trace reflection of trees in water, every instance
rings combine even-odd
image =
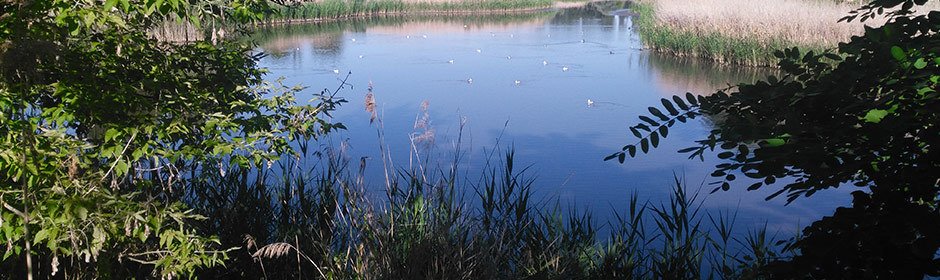
[[[613,17],[607,15],[611,12],[620,9],[626,8],[629,2],[621,1],[603,1],[601,2],[592,2],[580,7],[573,7],[559,10],[553,18],[552,17],[551,23],[556,24],[569,24],[581,22],[584,23],[611,25],[613,24]]]
[[[534,24],[539,24],[552,17],[556,13],[552,11],[545,12],[510,14],[487,14],[434,16],[430,15],[400,16],[381,16],[324,22],[315,22],[269,26],[256,30],[250,38],[256,41],[269,53],[273,55],[283,54],[305,43],[310,43],[318,54],[328,56],[335,56],[339,54],[343,46],[342,33],[347,32],[365,32],[370,29],[382,27],[384,31],[407,33],[410,29],[403,27],[418,24],[432,30],[453,30],[516,26],[527,23]]]
[[[647,56],[649,66],[656,77],[656,82],[664,95],[674,95],[689,92],[696,94],[705,95],[713,93],[718,89],[741,83],[749,83],[766,78],[769,75],[776,74],[776,70],[765,68],[719,65],[706,61],[696,59],[671,56],[652,53]]]

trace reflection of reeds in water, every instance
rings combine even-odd
[[[767,68],[732,66],[720,65],[694,58],[675,57],[656,54],[649,54],[648,59],[649,66],[656,78],[656,82],[662,94],[666,96],[679,95],[689,92],[698,95],[707,95],[724,88],[742,83],[749,83],[764,79],[769,75],[777,74],[775,70]]]
[[[342,46],[341,33],[347,31],[390,34],[410,34],[418,30],[431,34],[439,32],[461,32],[466,30],[481,29],[496,31],[522,26],[539,26],[554,15],[553,11],[534,13],[503,15],[480,15],[476,16],[462,15],[436,16],[384,16],[350,19],[341,21],[269,26],[259,28],[250,37],[255,40],[268,52],[274,54],[282,53],[292,50],[298,46],[310,43],[315,47],[322,50],[336,50]]]
[[[438,14],[511,12],[550,8],[554,4],[554,0],[459,0],[451,1],[429,0],[323,0],[321,1],[304,1],[278,8],[271,18],[271,22],[288,22],[292,21],[325,20],[382,15],[392,15],[429,13]]]
[[[374,123],[377,117],[376,105],[373,92],[373,84],[370,80],[368,87],[368,91],[365,97],[364,105],[366,112],[370,113],[370,124]]]

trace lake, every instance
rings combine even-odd
[[[445,167],[453,157],[458,137],[461,154],[460,167],[469,180],[476,180],[491,150],[514,148],[517,166],[530,166],[526,174],[535,180],[534,189],[540,198],[592,211],[603,220],[612,209],[624,209],[632,192],[656,204],[669,196],[674,175],[684,179],[692,191],[700,191],[707,211],[738,210],[738,225],[752,228],[765,224],[788,235],[850,201],[848,188],[824,191],[786,206],[782,197],[769,202],[763,199],[783,185],[779,183],[750,193],[744,190],[751,182],[739,179],[730,191],[711,194],[713,178],[708,177],[717,161],[713,154],[703,162],[675,152],[706,136],[711,124],[707,118],[676,126],[657,149],[622,164],[602,159],[634,140],[628,130],[649,107],[661,104],[658,99],[688,92],[705,94],[738,82],[750,82],[768,74],[770,70],[739,67],[722,67],[702,61],[681,60],[645,50],[628,13],[613,15],[609,12],[622,7],[609,4],[591,4],[581,7],[513,15],[488,15],[386,17],[275,26],[256,31],[254,38],[267,55],[260,64],[270,70],[269,78],[284,77],[287,84],[300,84],[311,87],[308,92],[337,88],[349,72],[348,85],[337,94],[349,101],[332,115],[349,128],[332,136],[333,144],[343,141],[348,157],[355,162],[367,156],[366,177],[378,197],[384,181],[378,132],[384,132],[384,140],[397,167],[408,167],[413,135],[421,139],[415,145],[422,160]],[[371,84],[381,124],[372,121],[364,103]],[[416,121],[427,118],[426,126],[415,129]]]

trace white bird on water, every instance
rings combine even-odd
[[[472,78],[468,78],[467,81],[468,84],[472,84],[473,83],[473,79]]]
[[[478,53],[482,53],[482,50],[480,49],[476,49],[477,54]]]
[[[362,55],[359,55],[358,58],[361,59],[365,56]]]
[[[456,61],[452,59],[447,62],[450,64],[454,64],[455,62]]]
[[[422,38],[427,39],[428,37],[428,35],[424,34],[426,35],[422,35]]]
[[[410,35],[406,35],[406,38],[409,39],[412,37]]]
[[[569,69],[569,67],[565,66],[563,68],[562,66],[562,71],[567,72]]]
[[[507,58],[507,59],[511,60],[512,58],[512,57],[508,55]]]
[[[333,72],[334,74],[338,74],[341,72],[337,69],[334,69]]]
[[[520,86],[521,82],[520,80],[516,80],[515,79],[514,84],[518,86],[519,84]]]
[[[548,64],[549,63],[545,60],[543,60],[542,64],[543,62],[543,66]]]
[[[351,40],[352,42],[356,42],[356,38],[352,38]]]
[[[594,105],[594,101],[590,99],[587,99],[587,105],[590,107]]]

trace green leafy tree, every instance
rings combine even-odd
[[[300,89],[262,81],[263,70],[255,65],[259,56],[251,52],[250,46],[226,40],[181,42],[158,39],[150,32],[156,25],[169,21],[196,24],[218,23],[237,24],[259,19],[267,9],[267,2],[258,0],[199,1],[195,0],[77,0],[0,0],[0,209],[0,251],[3,255],[3,274],[23,275],[64,273],[73,277],[106,277],[123,278],[129,275],[170,277],[191,274],[196,268],[222,264],[228,248],[219,248],[216,238],[198,235],[188,223],[202,217],[192,214],[178,199],[178,193],[203,172],[218,172],[229,164],[260,167],[283,156],[296,155],[291,139],[317,137],[342,126],[323,119],[340,101],[321,94],[307,103],[298,102],[294,96]],[[224,29],[205,28],[207,38],[224,36]]]
[[[831,188],[855,186],[852,206],[842,208],[804,229],[803,236],[790,246],[799,252],[798,256],[772,264],[770,273],[780,278],[922,278],[925,274],[940,275],[940,260],[936,257],[940,242],[940,215],[938,201],[940,185],[940,100],[940,11],[917,11],[928,0],[874,0],[848,15],[843,20],[863,20],[881,16],[890,18],[883,26],[866,28],[864,34],[841,44],[835,52],[801,54],[796,48],[776,52],[783,76],[720,91],[710,96],[687,96],[661,100],[663,105],[649,108],[650,116],[640,116],[641,122],[630,128],[638,142],[608,157],[624,162],[625,158],[656,147],[672,126],[700,116],[710,116],[716,125],[707,138],[697,141],[698,145],[679,151],[701,159],[713,150],[722,161],[711,175],[720,179],[715,190],[729,190],[731,181],[747,181],[748,191],[775,184],[778,179],[789,178],[769,199],[785,194],[788,202]]]

